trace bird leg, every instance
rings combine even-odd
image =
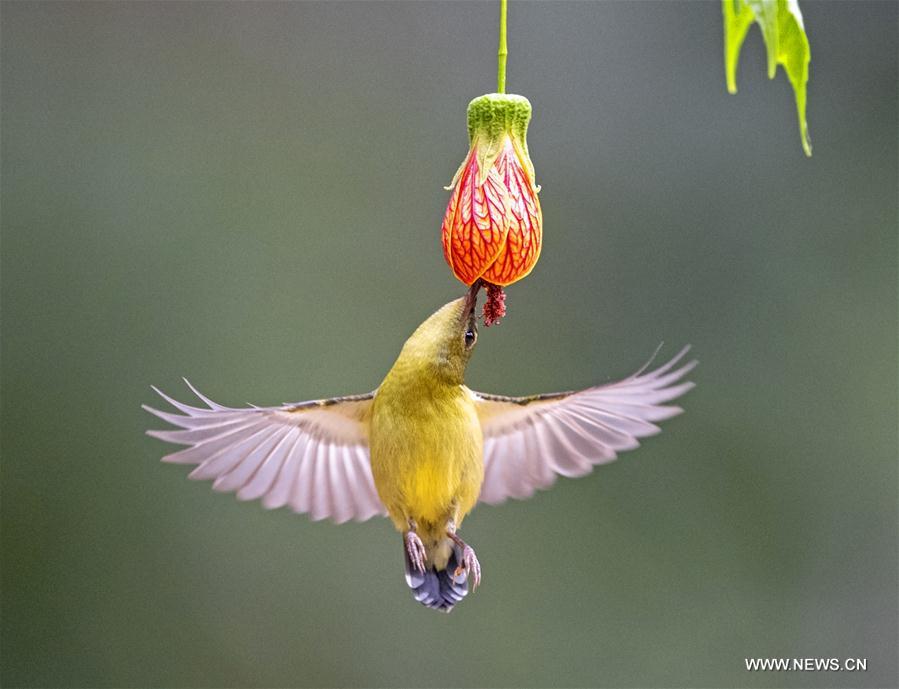
[[[409,530],[404,533],[404,544],[407,557],[413,569],[423,575],[425,571],[426,551],[425,546],[416,532],[417,526],[411,518],[408,522]]]
[[[478,588],[481,580],[481,568],[473,548],[466,543],[455,533],[455,524],[451,521],[448,525],[447,535],[452,541],[462,549],[462,561],[455,571],[453,576],[458,576],[465,572],[471,577],[472,589]]]

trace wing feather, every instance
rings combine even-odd
[[[368,512],[370,505],[369,497],[366,492],[364,486],[366,479],[360,470],[357,453],[354,451],[348,454],[346,462],[342,463],[342,469],[345,475],[345,484],[349,487],[350,493],[349,498],[354,506],[355,504],[360,512],[364,514]]]
[[[273,453],[277,451],[290,429],[274,428],[267,427],[245,439],[232,449],[227,449],[224,453],[222,459],[230,465],[230,469],[225,473],[220,475],[214,480],[213,489],[220,492],[231,492],[238,491],[249,482],[260,465]]]
[[[344,467],[345,463],[337,459],[334,446],[329,446],[328,477],[328,491],[330,499],[327,506],[336,523],[346,522],[352,516],[351,498],[352,500],[351,489],[347,482],[347,477]],[[331,488],[336,485],[347,486],[347,491],[336,491]]]
[[[618,453],[639,447],[639,439],[657,434],[660,430],[656,423],[680,414],[682,408],[665,404],[689,391],[695,384],[681,381],[696,365],[696,361],[679,364],[690,347],[686,347],[669,361],[651,372],[647,372],[651,360],[636,373],[621,381],[573,392],[515,398],[474,393],[484,434],[485,477],[480,496],[482,503],[498,504],[510,498],[522,499],[553,484],[557,475],[576,477],[590,473],[595,465],[613,461]]]
[[[297,478],[293,489],[293,493],[289,503],[292,511],[299,513],[308,513],[311,509],[312,481],[312,472],[315,462],[316,443],[312,442],[308,442],[304,449],[301,467],[298,471]]]
[[[313,520],[323,520],[334,510],[334,501],[330,493],[330,455],[331,446],[322,443],[317,446],[317,454],[314,483],[315,489],[312,495],[313,503],[310,515]]]
[[[289,458],[294,447],[301,434],[298,428],[290,428],[282,435],[274,446],[257,467],[251,477],[239,487],[236,496],[239,500],[246,501],[258,499],[267,494],[270,490],[278,474]]]
[[[383,513],[384,509],[378,496],[375,488],[370,461],[367,452],[363,448],[357,447],[355,450],[356,465],[359,475],[364,479],[355,485],[364,495],[364,503],[368,510],[363,513],[365,518]]]
[[[184,445],[195,445],[205,441],[211,440],[225,434],[230,433],[252,422],[245,419],[237,418],[218,424],[210,424],[206,426],[183,430],[155,431],[147,431],[150,436],[170,443]]]
[[[199,465],[189,474],[189,478],[196,480],[212,480],[224,478],[255,449],[262,451],[270,449],[277,440],[277,435],[272,433],[280,429],[263,429],[243,439],[236,439],[230,444],[223,445],[221,449],[217,449],[209,443],[195,446],[197,449],[205,446],[206,454],[201,450],[197,451]],[[256,436],[264,433],[264,437]]]
[[[163,457],[162,461],[170,463],[185,464],[197,464],[223,454],[227,455],[237,449],[244,447],[248,442],[254,443],[258,436],[265,436],[270,429],[261,419],[255,419],[250,422],[218,435],[207,442],[203,442]]]
[[[265,509],[274,509],[286,505],[290,495],[290,489],[295,479],[296,473],[305,448],[305,440],[303,435],[298,432],[294,443],[286,459],[281,466],[270,490],[261,495]]]
[[[198,480],[212,480],[214,491],[235,492],[239,500],[262,500],[263,506],[269,509],[286,506],[296,512],[308,513],[314,519],[329,518],[341,523],[350,519],[363,520],[386,512],[377,495],[371,471],[368,444],[367,422],[374,393],[267,407],[229,408],[214,402],[185,380],[189,388],[206,407],[195,407],[176,400],[154,387],[155,391],[180,413],[172,413],[144,406],[146,410],[178,429],[147,431],[152,437],[188,447],[165,456],[165,462],[197,465],[188,477]]]

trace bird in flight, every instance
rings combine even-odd
[[[464,386],[465,369],[478,340],[475,313],[477,287],[441,308],[415,330],[380,386],[370,393],[267,407],[229,408],[213,402],[187,383],[206,407],[188,406],[152,388],[180,414],[143,408],[180,429],[147,431],[155,438],[187,447],[162,458],[169,463],[196,465],[189,478],[212,481],[215,491],[234,492],[239,500],[261,499],[265,508],[288,507],[315,520],[329,518],[338,523],[388,515],[402,536],[407,583],[417,601],[431,608],[448,612],[481,581],[481,567],[473,549],[458,536],[462,521],[478,502],[497,505],[510,498],[523,499],[553,484],[557,476],[578,477],[638,446],[638,439],[660,432],[655,423],[681,413],[681,408],[666,404],[694,387],[683,379],[697,362],[681,363],[688,347],[654,371],[644,368],[623,380],[578,391],[515,397],[478,393]]]

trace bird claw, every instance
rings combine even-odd
[[[405,550],[410,563],[413,569],[421,574],[425,573],[426,550],[423,543],[418,535],[413,531],[407,531],[404,536]]]
[[[454,571],[454,576],[457,577],[464,573],[470,577],[473,590],[477,588],[481,581],[481,568],[473,548],[466,544],[462,548],[461,564]]]

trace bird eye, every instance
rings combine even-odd
[[[468,349],[473,346],[477,338],[477,333],[473,328],[469,328],[465,334],[465,345]]]

